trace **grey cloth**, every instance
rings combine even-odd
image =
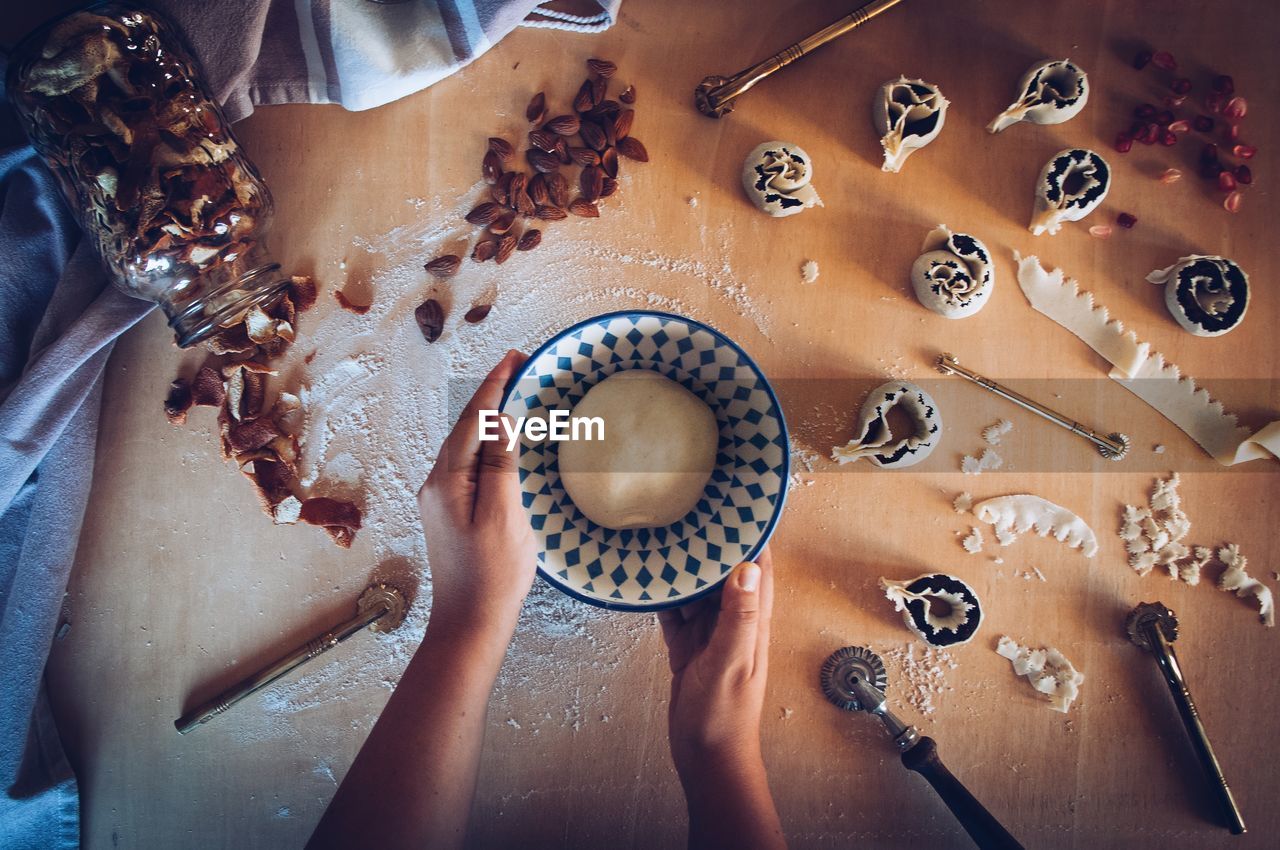
[[[0,98],[0,257],[0,420],[0,736],[0,850],[71,848],[79,845],[79,798],[75,777],[66,759],[44,693],[43,672],[54,636],[90,490],[104,370],[116,338],[154,308],[148,303],[127,297],[106,283],[103,267],[79,232],[48,171],[27,144],[7,101]],[[357,0],[155,0],[149,4],[176,22],[201,66],[208,85],[234,121],[251,113],[254,105],[293,102],[338,103],[355,110],[377,106],[426,87],[473,60],[519,24],[590,31],[610,27],[622,0],[579,0],[577,8],[531,0],[444,0],[383,5]]]

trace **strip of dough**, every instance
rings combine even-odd
[[[1092,295],[1058,270],[1046,272],[1036,256],[1023,257],[1015,251],[1019,285],[1033,307],[1073,333],[1114,366],[1108,375],[1179,427],[1217,461],[1226,466],[1269,457],[1280,459],[1280,421],[1273,422],[1253,434],[1191,377],[1182,375],[1178,367],[1141,341],[1118,320],[1112,319],[1106,307],[1096,304]]]

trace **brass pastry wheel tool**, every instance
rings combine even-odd
[[[897,4],[902,0],[873,0],[848,15],[778,53],[729,77],[710,75],[703,79],[694,92],[695,105],[702,114],[718,119],[733,110],[736,99],[766,78],[821,46],[849,32]]]
[[[367,627],[376,632],[390,632],[402,624],[407,606],[403,595],[395,588],[382,584],[375,584],[367,588],[359,598],[355,615],[304,644],[265,668],[248,676],[215,697],[198,706],[174,722],[179,733],[185,734],[214,718],[245,698],[266,687],[311,659],[327,651]]]
[[[901,752],[904,766],[920,774],[929,782],[977,845],[984,850],[1021,850],[1022,846],[943,764],[938,756],[935,740],[927,736],[921,736],[916,728],[902,722],[888,707],[885,693],[888,683],[884,664],[878,655],[864,647],[844,647],[831,655],[822,666],[820,680],[823,693],[836,706],[847,711],[863,711],[879,717]]]
[[[1161,603],[1141,603],[1126,618],[1126,630],[1131,641],[1154,655],[1191,741],[1197,757],[1210,780],[1226,826],[1234,834],[1245,834],[1246,827],[1189,691],[1172,644],[1178,638],[1178,622],[1173,612]]]
[[[937,359],[936,368],[943,374],[959,376],[1044,418],[1091,442],[1103,458],[1120,461],[1128,454],[1131,442],[1126,435],[1115,432],[1103,435],[1070,418],[1034,401],[1011,389],[961,366],[955,356],[945,352]]]

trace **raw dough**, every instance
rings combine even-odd
[[[987,131],[994,134],[1022,121],[1043,125],[1063,123],[1079,113],[1088,100],[1089,87],[1086,73],[1068,59],[1039,63],[1028,70],[1019,83],[1017,99],[988,125]]]
[[[1175,472],[1166,479],[1156,479],[1146,509],[1128,505],[1123,508],[1122,523],[1119,533],[1125,544],[1130,566],[1140,575],[1148,575],[1155,566],[1165,566],[1172,579],[1181,579],[1192,585],[1198,584],[1201,570],[1213,553],[1203,547],[1197,549],[1196,558],[1188,564],[1181,564],[1191,553],[1190,547],[1182,542],[1191,529],[1189,518],[1182,508],[1178,488],[1181,480]]]
[[[977,595],[965,582],[955,576],[939,573],[923,575],[909,581],[894,581],[880,577],[880,584],[886,596],[903,615],[904,622],[910,630],[931,646],[944,647],[963,645],[972,639],[981,623],[982,613]]]
[[[1015,673],[1026,677],[1035,690],[1049,697],[1051,708],[1065,714],[1079,694],[1079,688],[1084,680],[1083,674],[1079,673],[1060,651],[1052,647],[1036,649],[1022,646],[1007,636],[1002,636],[997,643],[997,653],[1011,662]]]
[[[1073,333],[1114,366],[1109,377],[1143,400],[1180,428],[1221,464],[1228,466],[1251,460],[1280,456],[1280,421],[1274,421],[1255,433],[1239,425],[1235,416],[1229,413],[1190,377],[1183,377],[1177,367],[1125,329],[1121,322],[1110,319],[1107,309],[1095,303],[1091,294],[1081,291],[1075,280],[1067,280],[1061,270],[1046,272],[1035,256],[1023,258],[1015,251],[1020,287],[1033,307]]]
[[[1038,496],[1024,494],[1003,496],[985,500],[973,506],[973,512],[979,520],[992,525],[996,536],[1001,545],[1009,545],[1020,534],[1033,530],[1042,537],[1050,535],[1072,548],[1081,548],[1085,557],[1092,558],[1097,554],[1098,546],[1096,535],[1082,519],[1069,510]]]
[[[1271,590],[1260,582],[1248,575],[1246,570],[1247,562],[1236,544],[1232,543],[1219,548],[1216,555],[1226,568],[1219,578],[1218,585],[1221,590],[1234,591],[1239,598],[1246,598],[1251,595],[1256,597],[1259,608],[1259,619],[1267,627],[1274,627],[1274,603]]]
[[[1164,269],[1151,272],[1147,277],[1148,282],[1165,285],[1166,306],[1178,324],[1194,335],[1208,337],[1222,335],[1234,329],[1244,318],[1249,302],[1249,278],[1236,263],[1220,256],[1192,255],[1179,259],[1177,263]]]
[[[935,448],[941,436],[942,422],[936,403],[923,389],[909,382],[900,381],[883,384],[870,392],[861,409],[856,437],[844,446],[832,447],[832,459],[842,464],[855,462],[864,456],[879,467],[907,467],[923,461]],[[913,432],[906,436],[892,434],[887,419],[888,410],[899,405],[912,418]]]
[[[1057,234],[1063,222],[1080,221],[1102,203],[1108,193],[1111,176],[1109,165],[1100,155],[1090,150],[1077,148],[1060,151],[1043,168],[1035,188],[1034,208],[1029,228],[1034,235]]]
[[[696,505],[715,466],[719,430],[714,413],[703,401],[679,384],[652,370],[638,368],[615,373],[589,389],[572,411],[572,417],[601,417],[605,423],[605,440],[570,440],[559,443],[559,472],[562,485],[578,509],[596,524],[617,529],[665,526],[685,516]]]
[[[806,151],[794,144],[781,141],[769,141],[758,146],[745,158],[742,179],[745,193],[761,211],[773,217],[783,217],[793,215],[813,206],[821,206],[822,202],[812,184],[812,162]]]
[[[925,146],[935,139],[943,127],[949,102],[936,86],[919,79],[909,80],[903,75],[896,80],[886,82],[877,92],[872,105],[873,126],[880,135],[884,154],[883,172],[898,172],[909,155],[914,151]]]
[[[956,319],[973,315],[981,309],[989,298],[994,285],[994,275],[989,252],[982,242],[969,234],[953,233],[944,225],[940,225],[926,236],[921,249],[922,253],[914,262],[911,272],[911,281],[917,297],[922,305],[946,318]]]

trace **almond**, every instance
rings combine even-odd
[[[503,174],[502,161],[498,154],[491,150],[484,155],[482,163],[482,175],[484,182],[490,185],[496,184]]]
[[[606,176],[603,181],[601,196],[602,198],[610,196],[615,193],[619,185],[616,179]]]
[[[615,118],[613,122],[614,132],[616,139],[626,138],[630,133],[633,124],[635,112],[631,109],[623,109]]]
[[[490,137],[488,140],[488,146],[489,150],[496,154],[503,162],[508,162],[513,158],[515,151],[513,146],[505,139],[498,137]]]
[[[589,120],[584,120],[580,122],[580,127],[579,131],[584,143],[591,148],[597,151],[603,150],[606,146],[607,142],[604,130],[596,122]]]
[[[492,239],[486,239],[476,243],[472,255],[472,260],[478,262],[483,262],[494,257],[497,247],[497,242]]]
[[[495,256],[496,263],[501,264],[510,258],[516,247],[518,242],[517,237],[513,234],[507,234],[502,237],[498,243]]]
[[[591,218],[599,218],[599,209],[595,204],[580,196],[569,204],[568,211],[577,216]]]
[[[619,94],[618,98],[622,103],[630,105],[636,103],[636,90],[634,85],[628,85],[626,89],[621,93]]]
[[[551,133],[544,130],[539,129],[531,131],[528,135],[529,141],[532,146],[536,148],[549,153],[554,151],[558,137]]]
[[[546,175],[539,173],[534,176],[529,182],[528,193],[535,205],[543,205],[549,203],[549,194],[546,182]]]
[[[533,202],[528,193],[522,188],[520,192],[515,195],[515,202],[513,205],[519,214],[523,216],[531,216],[535,214],[536,206]]]
[[[575,112],[582,113],[591,109],[595,104],[592,92],[592,80],[586,80],[583,83],[573,101],[573,108]]]
[[[617,148],[611,147],[605,149],[601,156],[601,166],[605,174],[609,177],[617,179],[618,173],[618,152]]]
[[[649,156],[645,147],[639,140],[634,137],[629,136],[619,140],[617,146],[617,152],[621,155],[633,160],[641,162],[649,162]]]
[[[475,324],[484,320],[490,312],[492,308],[492,304],[483,304],[474,306],[465,314],[464,319],[467,323]]]
[[[567,178],[561,173],[557,172],[546,176],[546,183],[551,203],[560,208],[567,206],[569,199],[569,186]]]
[[[589,58],[586,63],[589,69],[594,73],[606,79],[612,77],[616,72],[617,68],[616,64],[608,60],[593,58]]]
[[[519,239],[517,245],[517,250],[522,251],[527,251],[532,250],[540,244],[542,233],[539,229],[529,229],[524,232]]]
[[[436,278],[444,279],[456,275],[460,268],[461,258],[456,255],[448,254],[437,257],[425,264],[425,270]]]
[[[608,85],[608,81],[605,77],[596,76],[591,80],[593,105],[597,105],[604,100],[607,92]]]
[[[526,109],[526,117],[529,122],[536,124],[541,123],[546,114],[545,104],[546,100],[544,92],[538,92],[531,100]]]
[[[568,151],[573,162],[580,166],[594,166],[600,164],[600,158],[598,154],[589,148],[579,147],[571,147]]]
[[[526,150],[526,157],[530,165],[538,172],[547,173],[556,171],[562,164],[555,155],[533,148]]]
[[[415,319],[426,341],[432,343],[438,340],[442,333],[444,324],[444,309],[436,299],[428,299],[415,309]]]
[[[510,187],[515,176],[515,172],[506,172],[502,176],[491,189],[491,196],[495,203],[504,206],[508,205]]]
[[[564,137],[560,137],[557,141],[554,152],[562,164],[568,164],[572,162],[567,143]]]
[[[575,115],[560,115],[548,121],[542,128],[561,136],[571,136],[579,133],[580,119]]]
[[[496,204],[489,202],[485,202],[480,204],[471,210],[465,217],[469,223],[479,226],[485,226],[491,223],[498,215],[500,211]]]
[[[495,235],[502,235],[508,232],[514,224],[516,216],[516,211],[508,209],[499,215],[489,226],[489,231]]]
[[[604,173],[599,167],[589,166],[581,170],[579,182],[582,195],[587,201],[594,202],[602,196]]]
[[[614,117],[620,112],[622,108],[621,104],[614,100],[602,100],[587,114],[592,118],[597,120],[603,117]]]
[[[556,206],[546,205],[536,207],[535,216],[539,219],[549,221],[563,220],[567,217],[567,213],[562,209]]]

